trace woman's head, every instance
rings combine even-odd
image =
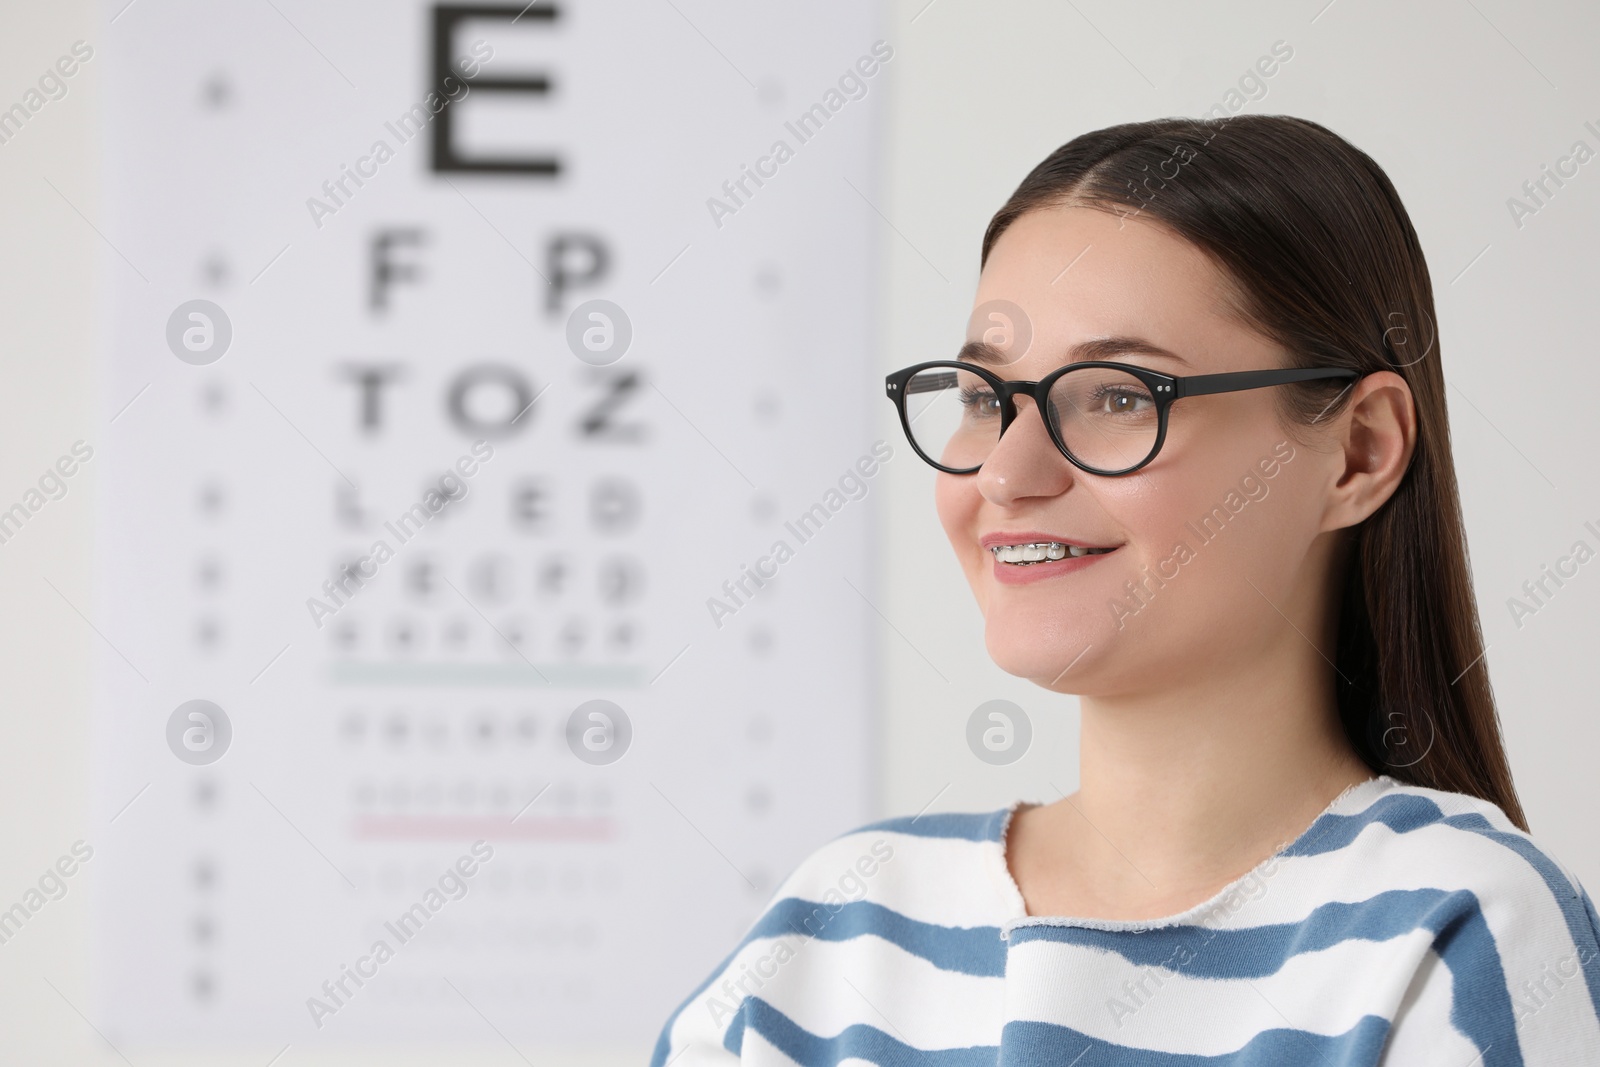
[[[1450,449],[1430,281],[1420,246],[1392,184],[1370,158],[1322,126],[1288,116],[1242,116],[1219,120],[1171,119],[1117,126],[1081,136],[1052,153],[1030,173],[989,224],[969,341],[987,340],[1003,353],[1002,378],[1036,380],[1069,361],[1106,358],[1180,376],[1291,367],[1350,368],[1361,376],[1181,398],[1170,409],[1166,438],[1156,459],[1128,476],[1098,476],[1077,469],[1052,443],[1031,399],[1018,398],[1016,419],[975,474],[937,476],[938,512],[985,616],[988,651],[1004,669],[1060,691],[1094,696],[1245,680],[1291,642],[1311,642],[1328,660],[1346,736],[1368,765],[1398,778],[1487,797],[1522,822],[1501,746],[1470,583]],[[1026,567],[997,562],[983,540],[1070,541],[1116,550],[1035,581]]]

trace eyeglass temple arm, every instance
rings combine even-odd
[[[1325,368],[1290,368],[1235,372],[1179,377],[1173,399],[1189,396],[1245,390],[1304,381],[1332,378],[1360,378],[1360,372],[1347,368]]]
[[[958,384],[957,372],[952,369],[935,373],[924,372],[911,378],[905,385],[904,390],[905,394],[945,390]],[[890,392],[893,396],[893,383],[891,383]]]

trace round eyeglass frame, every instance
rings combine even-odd
[[[943,367],[975,374],[991,385],[1000,403],[1001,425],[996,444],[1017,417],[1015,395],[1031,395],[1054,445],[1076,468],[1099,476],[1119,476],[1133,473],[1152,461],[1161,450],[1167,430],[1169,408],[1176,400],[1189,396],[1238,391],[1321,379],[1363,377],[1362,372],[1346,367],[1278,368],[1197,375],[1174,376],[1133,365],[1111,361],[1083,361],[1066,364],[1037,381],[1003,379],[986,368],[969,361],[939,360],[916,364],[885,376],[886,394],[896,406],[906,439],[921,458],[940,471],[953,474],[977,473],[983,463],[969,468],[951,468],[924,453],[912,432],[906,404],[906,386],[918,372]],[[1043,419],[1052,386],[1070,372],[1091,368],[1103,368],[1125,372],[1141,381],[1149,390],[1156,406],[1158,425],[1156,438],[1148,454],[1140,462],[1122,469],[1098,469],[1074,457],[1063,441],[1053,419]]]

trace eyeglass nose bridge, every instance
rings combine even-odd
[[[1018,409],[1015,402],[1017,396],[1027,396],[1033,400],[1033,406],[1048,434],[1053,439],[1055,435],[1045,417],[1045,405],[1048,401],[1048,395],[1039,381],[1014,380],[1001,380],[997,396],[1001,405],[1001,427],[996,439],[1001,438],[1018,417]]]

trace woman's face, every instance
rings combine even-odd
[[[1018,398],[1016,418],[976,474],[937,476],[937,511],[986,620],[986,648],[1003,670],[1065,693],[1111,694],[1235,674],[1240,659],[1262,655],[1288,632],[1286,618],[1320,644],[1314,615],[1322,606],[1307,561],[1321,529],[1333,453],[1313,452],[1287,438],[1274,409],[1273,388],[1181,398],[1170,409],[1166,439],[1157,458],[1130,476],[1096,476],[1075,468],[1052,443],[1031,398]],[[1089,358],[1115,360],[1179,376],[1286,366],[1286,354],[1230,315],[1226,279],[1201,251],[1153,221],[1082,207],[1037,209],[1016,220],[997,241],[982,273],[974,307],[1001,299],[1019,307],[1031,325],[1031,340],[1020,356],[1012,347],[994,370],[1001,378],[1037,380],[1068,362]],[[1056,540],[1115,549],[1075,563],[999,563],[984,539],[1010,544]],[[1131,349],[1113,354],[1074,355],[1074,346],[1111,337],[1158,346],[1171,356]],[[969,342],[993,325],[974,318]]]

